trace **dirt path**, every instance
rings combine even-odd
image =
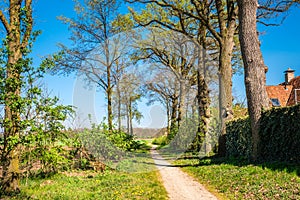
[[[170,200],[217,200],[217,198],[207,191],[203,186],[188,175],[180,170],[178,167],[173,166],[162,157],[159,154],[155,149],[151,149],[151,154],[154,161],[161,174],[164,185],[169,195]]]

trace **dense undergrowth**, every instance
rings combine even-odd
[[[121,200],[126,199],[167,199],[167,194],[159,178],[159,173],[155,170],[152,159],[151,159],[148,153],[148,157],[144,154],[141,156],[137,156],[121,161],[116,170],[106,170],[102,173],[91,171],[71,171],[57,174],[44,178],[39,177],[27,179],[23,179],[21,185],[21,193],[17,196],[3,198],[6,199],[83,199],[101,199],[106,200],[117,199]]]

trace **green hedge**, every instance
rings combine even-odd
[[[265,160],[277,161],[300,162],[300,105],[282,108],[274,108],[263,113],[261,121],[262,126],[260,131],[261,143],[260,147],[261,149],[261,158]]]
[[[251,153],[251,130],[249,117],[245,117],[247,118],[241,118],[233,120],[228,122],[226,126],[226,151],[228,156],[241,157],[246,157],[246,158],[250,157]]]
[[[265,161],[278,161],[295,162],[300,163],[300,105],[297,106],[280,108],[273,108],[262,113],[260,135],[261,140],[260,145],[260,158]],[[251,135],[250,122],[249,118],[242,118],[244,119],[239,119],[228,122],[226,130],[227,131],[226,138],[227,152],[228,156],[250,157],[251,149]]]

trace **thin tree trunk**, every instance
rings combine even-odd
[[[117,98],[118,106],[118,112],[117,110],[118,116],[118,131],[121,132],[122,125],[121,122],[122,124],[121,119],[121,93],[119,84],[117,84],[117,96],[118,100]]]
[[[186,110],[185,108],[186,108],[185,102],[186,94],[186,83],[185,79],[181,79],[183,80],[180,80],[180,96],[179,98],[180,102],[179,100],[178,116],[178,126],[179,128],[181,124],[185,114]]]
[[[127,101],[126,106],[126,112],[127,118],[126,116],[127,120],[127,134],[130,134],[130,118],[129,109],[129,105]]]
[[[19,192],[19,181],[20,177],[19,164],[19,151],[18,146],[10,146],[7,140],[11,137],[18,137],[19,133],[20,111],[12,105],[19,101],[21,88],[21,77],[20,77],[22,68],[18,64],[22,59],[22,54],[21,50],[27,48],[28,43],[31,35],[33,22],[32,17],[32,1],[28,0],[24,3],[20,0],[9,0],[9,20],[6,19],[2,11],[0,11],[0,19],[5,29],[7,34],[8,60],[6,68],[6,85],[5,92],[7,96],[5,100],[5,121],[10,122],[4,125],[4,144],[1,159],[3,166],[1,185],[1,190],[5,193]],[[24,4],[26,12],[25,15],[26,19],[26,23],[23,28],[24,34],[21,38],[21,22],[22,20],[20,16],[22,2]]]
[[[107,91],[106,89],[107,97],[107,103],[108,119],[108,126],[110,131],[112,131],[113,127],[113,120],[112,103],[112,94],[111,77],[111,71],[110,67],[107,67]]]
[[[166,102],[166,107],[167,121],[167,131],[168,135],[170,132],[171,122],[171,118],[170,107],[169,102]]]
[[[255,162],[259,156],[259,145],[260,139],[259,134],[260,124],[260,120],[262,108],[269,108],[267,93],[265,87],[265,67],[262,55],[260,48],[260,45],[257,33],[256,23],[256,19],[258,0],[238,0],[239,12],[239,36],[245,72],[245,79],[246,91],[248,106],[249,113],[251,121],[252,139],[252,158]]]
[[[169,141],[170,140],[173,139],[175,132],[176,134],[177,128],[177,122],[176,124],[177,120],[178,106],[178,98],[174,97],[176,98],[172,98],[171,112],[171,116],[170,121],[171,121],[170,128],[170,132],[168,136]]]
[[[132,107],[132,101],[130,97],[129,106],[129,113],[130,127],[130,135],[133,135],[133,126],[132,122],[133,118]]]

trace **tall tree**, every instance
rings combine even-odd
[[[87,81],[94,83],[104,91],[107,99],[107,116],[109,129],[112,130],[113,124],[113,116],[112,101],[113,89],[116,83],[115,78],[119,76],[115,74],[120,72],[119,67],[117,62],[126,51],[125,50],[129,38],[126,38],[125,34],[121,35],[115,35],[118,30],[113,27],[114,20],[117,16],[117,11],[120,5],[120,2],[116,0],[85,0],[83,5],[77,0],[75,8],[77,12],[77,19],[70,19],[65,17],[61,17],[62,21],[69,25],[69,29],[72,30],[72,35],[70,39],[73,41],[73,48],[68,48],[65,46],[61,45],[63,52],[64,52],[62,60],[57,65],[57,70],[69,73],[74,71],[81,75],[85,76]]]
[[[260,124],[260,120],[262,109],[267,109],[269,106],[269,102],[265,87],[266,82],[265,81],[266,66],[265,66],[261,51],[257,28],[257,21],[265,25],[276,25],[265,21],[271,18],[278,17],[280,13],[286,12],[297,1],[289,0],[285,1],[275,0],[266,1],[250,0],[238,0],[239,14],[238,16],[239,20],[239,38],[240,42],[245,74],[246,96],[247,94],[248,111],[251,120],[252,140],[252,160],[257,161],[259,154],[259,146],[260,138],[259,134]]]
[[[5,56],[7,60],[5,77],[6,81],[5,90],[4,92],[6,96],[5,103],[5,120],[3,121],[10,125],[5,126],[4,133],[4,150],[7,150],[8,142],[8,138],[14,137],[18,137],[19,133],[20,110],[15,107],[20,97],[21,93],[21,74],[23,69],[22,66],[24,64],[22,59],[27,53],[27,49],[32,32],[33,21],[32,14],[32,0],[9,0],[9,4],[7,9],[0,10],[0,17],[5,33]],[[3,171],[2,190],[6,192],[15,192],[19,191],[19,151],[15,148],[14,150],[8,151],[8,155],[3,162]]]
[[[239,36],[245,72],[245,79],[247,100],[249,113],[251,121],[252,137],[253,144],[252,147],[252,156],[253,160],[257,160],[259,151],[258,147],[259,143],[259,134],[260,122],[259,124],[262,109],[269,107],[269,103],[265,87],[265,67],[260,47],[260,44],[257,32],[257,20],[256,16],[257,12],[258,2],[257,0],[238,0],[239,12]]]

